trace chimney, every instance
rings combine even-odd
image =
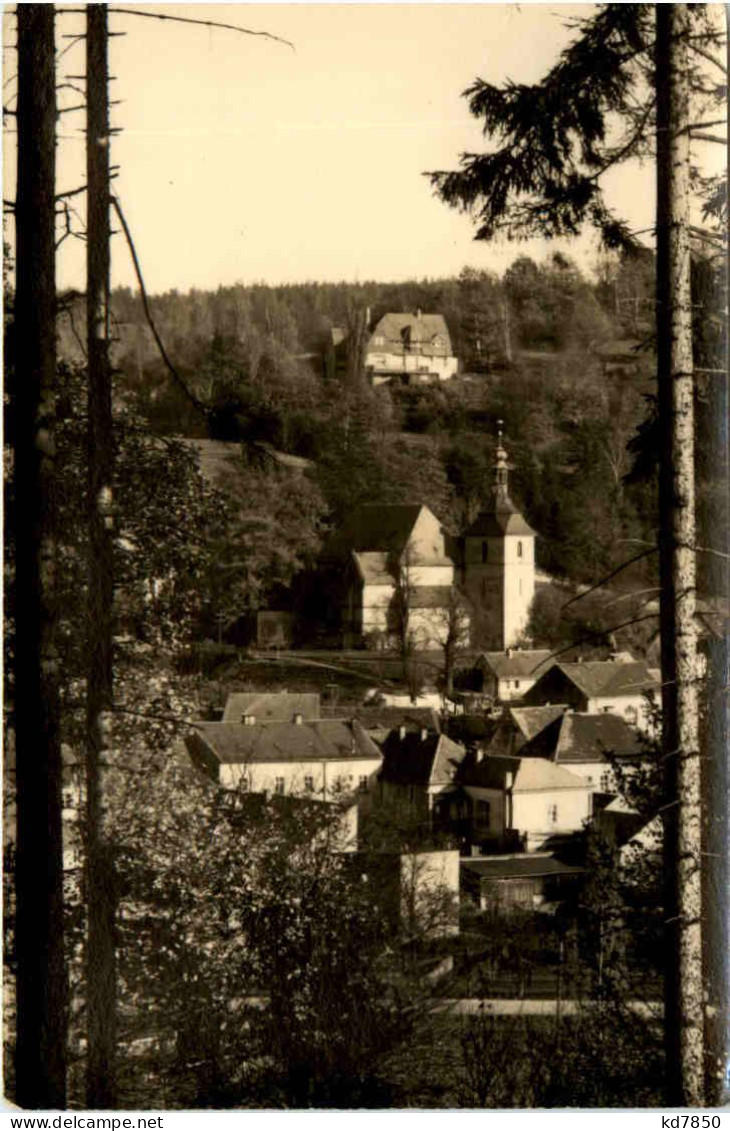
[[[252,714],[244,714],[241,720],[244,726],[254,726],[256,722],[256,716]]]
[[[484,751],[481,746],[477,746],[475,750],[475,762],[478,764],[483,760],[484,756]]]
[[[398,729],[399,738],[402,742],[406,736],[406,728],[405,724],[401,724]]]
[[[301,725],[303,721],[303,715],[298,712],[293,715],[293,722],[297,725]]]
[[[428,728],[422,727],[420,731],[420,738],[422,742],[426,740],[428,736]]]

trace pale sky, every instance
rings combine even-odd
[[[116,186],[134,236],[149,292],[215,287],[234,283],[423,278],[455,274],[465,265],[502,271],[520,253],[543,257],[558,244],[477,244],[470,219],[436,200],[423,171],[454,168],[462,150],[479,151],[484,141],[460,94],[473,79],[534,81],[544,73],[571,35],[564,19],[591,13],[592,5],[530,4],[411,4],[250,4],[134,5],[147,10],[240,24],[290,39],[296,50],[267,39],[128,16],[110,10],[110,28],[128,33],[111,41],[112,97],[122,100],[113,110],[113,124],[124,129],[112,141],[112,161],[121,167]],[[639,230],[651,225],[654,200],[653,169],[619,169],[610,185],[609,201]],[[83,182],[83,112],[62,116],[58,166],[60,190]],[[63,75],[83,73],[84,46],[60,37],[82,28],[83,18],[69,14],[57,20],[57,51],[70,47],[59,63]],[[59,286],[84,286],[84,244],[67,240],[59,256]],[[121,236],[113,241],[113,283],[136,286],[130,260]],[[576,245],[560,245],[588,268],[594,257],[587,236]],[[12,195],[12,138],[6,138],[5,195]],[[80,102],[79,95],[66,91],[67,106]],[[15,61],[4,51],[6,71]]]

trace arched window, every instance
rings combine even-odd
[[[517,557],[520,558],[523,556],[523,544],[520,539],[517,544]]]
[[[483,564],[487,562],[488,558],[488,543],[484,540],[481,545],[481,555]]]

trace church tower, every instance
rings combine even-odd
[[[534,558],[535,534],[509,496],[507,453],[503,445],[502,423],[500,419],[489,501],[464,535],[464,586],[477,611],[475,628],[488,648],[503,650],[515,644],[527,626],[530,607],[535,591],[535,562]]]

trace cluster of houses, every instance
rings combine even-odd
[[[469,731],[467,715],[442,716],[432,709],[364,706],[351,719],[323,717],[318,695],[289,692],[230,694],[221,721],[196,723],[186,742],[195,765],[223,786],[276,796],[313,799],[339,806],[343,825],[343,850],[351,852],[374,848],[370,830],[388,821],[409,847],[443,852],[449,860],[459,859],[460,886],[484,906],[496,903],[540,905],[558,885],[573,882],[583,871],[574,851],[588,825],[617,799],[616,766],[634,768],[650,757],[651,699],[658,692],[659,673],[621,653],[610,660],[569,664],[546,660],[544,653],[514,651],[480,657],[480,670],[509,681],[509,669],[524,673],[526,663],[542,669],[517,705],[507,696],[498,714]]]

